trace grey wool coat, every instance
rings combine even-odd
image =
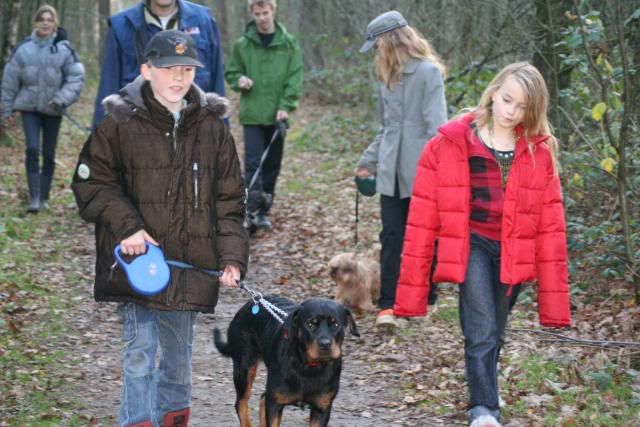
[[[374,140],[363,153],[358,163],[358,167],[363,168],[376,175],[376,191],[383,195],[394,196],[396,179],[398,180],[399,198],[407,198],[411,196],[419,157],[426,143],[436,134],[438,127],[447,122],[447,110],[442,76],[437,66],[429,61],[421,59],[410,59],[405,66],[400,81],[394,85],[392,91],[381,83],[378,107],[382,123],[382,128]]]
[[[61,111],[49,104],[52,102],[63,108],[68,106],[77,101],[84,86],[84,68],[66,39],[60,40],[58,33],[44,38],[39,37],[34,33],[17,46],[11,58],[4,68],[1,90],[2,111],[1,118],[5,119],[11,115],[13,111],[20,111],[37,112],[50,115],[61,115]]]

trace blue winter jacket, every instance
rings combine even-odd
[[[158,26],[147,24],[144,15],[144,1],[109,18],[110,29],[106,43],[100,83],[96,100],[93,124],[95,128],[105,115],[101,102],[107,96],[116,93],[127,84],[131,82],[139,75],[145,47],[149,39],[160,30]],[[200,60],[206,67],[197,68],[195,82],[203,91],[225,95],[224,84],[223,57],[217,25],[208,8],[183,0],[177,0],[179,8],[179,29],[191,35],[196,43]]]

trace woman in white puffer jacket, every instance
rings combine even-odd
[[[3,124],[11,125],[14,119],[13,115],[17,110],[21,113],[26,142],[26,166],[30,197],[30,202],[27,212],[36,213],[41,208],[47,208],[50,190],[55,164],[55,151],[63,110],[77,100],[84,85],[84,69],[66,37],[66,32],[58,26],[57,14],[54,8],[46,4],[37,10],[33,18],[34,32],[24,40],[18,44],[4,69],[1,89],[2,113],[0,119]],[[40,167],[40,150],[43,155],[42,169]],[[42,134],[42,151],[40,147],[40,134]]]

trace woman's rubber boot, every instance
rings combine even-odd
[[[30,203],[26,213],[35,214],[39,212],[40,206],[40,185],[41,187],[40,179],[40,175],[37,173],[29,173],[27,177],[28,177],[29,194],[30,198]]]
[[[49,205],[48,203],[51,185],[53,176],[44,175],[40,175],[40,209],[48,209]]]
[[[163,421],[163,427],[187,427],[190,414],[190,408],[186,408],[181,410],[177,411],[170,412],[165,415]]]

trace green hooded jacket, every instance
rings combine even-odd
[[[241,92],[239,120],[242,125],[270,125],[276,122],[276,110],[293,111],[297,108],[303,79],[303,65],[301,53],[298,43],[294,37],[286,31],[285,27],[276,22],[275,27],[276,31],[272,41],[266,48],[262,44],[254,21],[247,25],[246,33],[236,41],[233,48],[232,54],[226,66],[225,79],[233,91]],[[253,80],[253,86],[248,90],[239,90],[238,79],[243,75]]]

